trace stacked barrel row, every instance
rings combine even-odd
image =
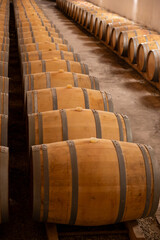
[[[160,84],[156,85],[159,83],[160,73],[160,35],[157,33],[143,28],[137,24],[131,21],[116,14],[107,11],[93,4],[86,1],[66,0],[57,0],[57,6],[66,14],[74,20],[101,40],[113,50],[117,52],[120,56],[126,57],[131,64],[135,65],[142,74],[145,73],[146,78],[154,84],[160,89]]]
[[[8,182],[9,164],[9,159],[8,136],[8,103],[9,83],[8,73],[9,53],[9,42],[10,44],[9,35],[9,13],[10,15],[9,6],[9,0],[2,0],[0,3],[0,223],[5,223],[8,219],[8,188],[9,180]]]
[[[34,0],[27,1],[23,0],[18,0],[14,2],[20,56],[22,68],[24,91],[24,97],[28,119],[29,154],[32,158],[33,204],[33,216],[35,220],[65,224],[88,225],[100,225],[135,219],[140,217],[153,215],[157,209],[159,196],[159,184],[157,162],[153,160],[152,151],[150,147],[139,144],[127,143],[133,141],[128,117],[121,114],[114,113],[112,99],[110,94],[99,90],[97,78],[89,76],[88,66],[80,62],[80,57],[74,53],[73,49],[50,22]]]

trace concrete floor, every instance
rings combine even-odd
[[[89,65],[90,75],[96,76],[99,80],[101,90],[104,90],[112,94],[115,112],[126,114],[129,118],[133,134],[133,141],[136,142],[150,145],[154,148],[156,157],[160,164],[160,149],[159,145],[160,135],[160,92],[153,87],[134,70],[127,64],[80,27],[72,22],[57,9],[55,3],[52,1],[47,1],[39,0],[39,2],[48,16],[64,36],[65,39],[68,40],[69,44],[73,46],[75,52],[80,54],[82,63],[83,62]],[[160,232],[154,220],[151,225],[153,224],[153,229],[150,225],[150,230],[153,234],[150,239],[160,239],[155,237],[156,236],[160,236]],[[154,231],[158,233],[155,236]],[[144,224],[144,228],[148,226]]]

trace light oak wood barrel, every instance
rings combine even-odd
[[[1,51],[0,54],[0,61],[3,62],[8,62],[9,60],[9,52],[5,51]]]
[[[134,37],[129,40],[128,51],[128,57],[130,62],[132,63],[136,63],[137,61],[137,51],[139,44],[152,41],[155,40],[160,40],[160,35],[149,34],[151,35],[146,35]]]
[[[35,22],[38,24],[36,25],[44,25],[49,23],[50,22],[46,19],[44,18],[39,18],[38,16],[33,18],[32,17],[28,18],[27,16],[27,19],[24,15],[24,17],[22,16],[18,19],[16,19],[16,27],[18,28],[23,26],[23,24],[29,22],[31,24]]]
[[[111,21],[111,18],[108,17],[108,18],[105,16],[103,16],[99,17],[99,16],[95,18],[95,25],[93,33],[94,33],[94,37],[95,36],[99,35],[97,36],[99,37],[100,30],[102,21]],[[113,17],[112,18],[113,20]]]
[[[73,16],[73,10],[75,6],[74,2],[70,2],[68,8],[68,9],[69,10],[65,9],[61,11],[65,11],[65,12],[68,16],[72,18]]]
[[[83,8],[87,8],[89,12],[91,10],[92,10],[96,11],[94,10],[100,9],[100,8],[94,5],[91,5],[86,2],[87,3],[81,4],[76,4],[73,6],[71,15],[74,20],[77,21],[79,17],[80,9]]]
[[[17,10],[15,14],[16,18],[16,22],[18,20],[24,20],[26,18],[30,19],[34,19],[38,17],[39,19],[39,17],[35,11],[33,12],[32,10],[32,13],[30,13],[28,12],[26,17],[26,13],[24,12],[19,13]]]
[[[105,11],[106,12],[101,12],[93,13],[91,14],[90,23],[90,29],[89,27],[90,33],[93,33],[96,37],[98,33],[98,26],[99,28],[98,22],[99,24],[100,20],[104,19],[106,20],[113,19],[115,17],[114,14],[109,13]],[[97,23],[96,25],[96,21],[97,19]],[[97,34],[94,33],[96,32]],[[96,28],[97,26],[97,30]]]
[[[45,23],[45,25],[40,24],[42,25],[40,25],[39,22],[35,21],[31,23],[30,24],[27,20],[27,22],[22,22],[19,26],[19,28],[23,28],[27,27],[31,28],[32,26],[44,26],[51,27],[51,23]]]
[[[4,77],[0,76],[0,92],[3,93],[8,93],[9,91],[9,78],[8,77]]]
[[[40,14],[37,14],[34,10],[34,13],[31,9],[32,13],[30,14],[28,11],[27,16],[25,12],[20,12],[22,13],[16,12],[15,17],[16,17],[15,19],[18,24],[22,21],[29,21],[31,22],[36,20],[40,21],[39,20],[43,23],[44,22],[51,22],[43,15],[40,16]]]
[[[59,71],[57,70],[62,69],[65,71],[79,73],[85,74],[89,74],[88,66],[85,64],[78,62],[71,61],[65,60],[60,60],[56,58],[55,59],[43,60],[28,62],[26,62],[22,63],[23,76],[24,75],[29,74],[33,74],[42,72]]]
[[[66,87],[62,87],[46,89],[30,91],[27,92],[27,113],[29,114],[48,111],[54,110],[71,108],[80,107],[88,109],[92,109],[113,112],[113,105],[111,95],[105,92],[94,90],[82,88],[74,88],[70,85]]]
[[[8,30],[9,28],[9,20],[5,19],[7,18],[2,19],[0,15],[0,25],[7,26]]]
[[[120,114],[116,114],[108,112],[92,110],[88,109],[83,109],[78,107],[74,109],[64,109],[28,115],[28,132],[29,136],[28,140],[29,144],[29,148],[34,145],[50,143],[62,141],[78,139],[94,137],[106,139],[112,139],[122,141],[127,141],[132,142],[132,134],[130,126],[128,117]]]
[[[54,27],[40,26],[28,26],[30,27],[25,27],[21,28],[23,27],[17,28],[18,37],[20,33],[21,34],[24,34],[26,32],[43,31],[48,31],[52,33],[57,32],[59,32],[59,30],[55,28],[55,25]]]
[[[0,114],[0,146],[8,146],[8,116],[3,114]]]
[[[75,6],[74,10],[75,12],[74,11],[72,17],[76,23],[77,22],[78,22],[80,17],[81,11],[81,6]]]
[[[83,8],[82,11],[81,22],[81,26],[85,26],[84,25],[86,21],[86,15],[88,10],[85,8]]]
[[[21,26],[23,26],[23,24],[28,22],[28,23],[32,25],[33,22],[35,24],[36,21],[37,25],[41,25],[46,26],[44,25],[48,24],[46,25],[51,24],[51,21],[46,18],[46,17],[38,15],[31,15],[27,13],[16,13],[15,18],[16,26],[17,28]],[[31,10],[32,12],[35,10]]]
[[[146,72],[147,62],[147,57],[150,50],[159,49],[160,49],[160,40],[155,40],[157,41],[154,41],[143,43],[140,44],[137,50],[137,65],[139,70],[143,72]]]
[[[47,42],[34,43],[25,45],[21,45],[20,47],[20,51],[21,53],[24,52],[29,52],[42,50],[43,51],[60,50],[65,51],[74,52],[73,47],[67,44],[68,45],[64,44],[61,44],[49,42],[45,41]]]
[[[9,44],[1,43],[0,44],[0,52],[8,52],[9,54]]]
[[[7,77],[8,77],[8,62],[0,62],[0,76]]]
[[[75,5],[74,3],[70,3],[69,7],[68,8],[68,16],[72,18],[73,18],[73,16]]]
[[[7,44],[9,45],[10,43],[10,39],[8,37],[2,36],[0,34],[0,43]]]
[[[54,31],[54,32],[51,33],[51,32],[44,30],[39,31],[41,30],[37,31],[30,31],[22,33],[23,32],[19,33],[18,34],[18,40],[21,40],[22,39],[34,37],[35,39],[35,36],[38,37],[42,36],[46,36],[58,38],[63,38],[63,35]]]
[[[100,22],[104,20],[105,21],[113,19],[113,18],[112,14],[111,16],[102,15],[100,16],[94,15],[91,16],[91,21],[94,21],[94,24],[91,26],[90,24],[90,29],[92,33],[93,31],[94,36],[95,36],[99,35],[100,27]]]
[[[95,9],[96,8],[97,9],[96,5],[94,8],[94,6],[90,4],[91,5],[87,4],[89,5],[84,5],[80,6],[76,9],[77,11],[78,12],[74,13],[78,15],[74,17],[77,18],[77,21],[80,25],[82,21],[82,15],[84,11],[82,10],[90,11],[91,9]]]
[[[59,87],[63,87],[69,85],[69,84],[75,87],[85,88],[99,90],[99,83],[97,78],[95,77],[84,74],[73,73],[69,72],[64,72],[64,70],[60,69],[59,71],[51,72],[41,73],[26,75],[24,77],[24,95],[26,98],[26,92],[30,90],[36,90],[48,88]]]
[[[52,37],[44,35],[39,36],[35,35],[34,37],[19,39],[18,41],[19,45],[29,44],[39,42],[44,42],[42,41],[46,42],[46,41],[54,43],[64,44],[68,44],[68,41],[64,39],[60,38],[56,38],[51,36]]]
[[[146,69],[148,78],[150,81],[157,82],[159,83],[160,81],[160,50],[152,50],[150,51],[149,52],[147,58],[147,67]]]
[[[9,32],[5,32],[1,30],[0,31],[0,36],[2,37],[9,38]]]
[[[4,14],[0,13],[0,23],[9,27],[9,17],[6,15],[2,15]]]
[[[37,20],[43,22],[48,22],[49,20],[43,15],[38,14],[33,10],[31,10],[32,12],[30,15],[28,10],[28,13],[24,12],[16,12],[16,18],[15,20],[18,24],[22,21],[27,21],[31,22]]]
[[[74,61],[79,62],[81,62],[80,57],[80,55],[72,52],[56,50],[51,50],[53,51],[42,51],[28,52],[28,53],[26,52],[21,54],[21,61],[23,62],[32,61],[43,60],[54,59],[55,57],[59,59],[66,60]]]
[[[80,25],[82,21],[83,8],[84,10],[83,6],[81,7],[79,7],[79,11],[78,18],[77,20]]]
[[[102,29],[105,29],[103,30],[104,32],[103,37],[106,43],[109,45],[111,44],[111,37],[112,31],[114,27],[121,27],[127,25],[131,25],[133,24],[134,26],[134,22],[132,22],[127,19],[123,20],[123,19],[121,20],[116,22],[116,21],[112,23],[107,23],[107,25],[103,27],[102,25]]]
[[[63,3],[65,3],[65,5],[67,1],[63,2],[65,1],[60,0],[56,0],[56,5],[60,10],[61,8]]]
[[[9,27],[6,25],[0,25],[0,31],[4,32],[2,31],[6,32],[9,32]]]
[[[9,100],[8,93],[2,93],[1,91],[0,96],[0,114],[8,115],[8,106]]]
[[[65,224],[85,226],[94,226],[112,224],[146,217],[154,215],[158,207],[160,192],[160,175],[158,162],[154,157],[154,153],[151,147],[145,145],[105,139],[89,138],[91,139],[68,140],[68,141],[32,146],[33,192],[33,216],[34,220],[39,221],[51,222],[59,224]]]
[[[146,35],[151,34],[153,33],[149,30],[143,29],[135,29],[137,30],[123,31],[119,34],[118,45],[118,52],[120,55],[127,56],[128,49],[128,45],[130,38],[135,36]]]
[[[111,38],[110,42],[111,40],[111,45],[112,49],[118,50],[116,49],[118,49],[119,37],[119,36],[121,32],[125,32],[130,31],[134,29],[139,29],[139,26],[131,24],[132,25],[126,25],[118,27],[113,27],[113,29],[111,34]]]
[[[96,14],[98,12],[95,10],[90,10],[92,11],[87,11],[86,14],[84,26],[86,29],[90,29],[90,25],[91,17],[92,14]]]
[[[0,17],[3,21],[5,18],[8,22],[9,20],[9,15],[8,17],[9,14],[8,13],[3,11],[0,9]]]
[[[69,7],[71,3],[70,1],[65,1],[63,6],[62,11],[63,12],[68,15],[69,13]]]
[[[101,40],[105,41],[106,35],[105,37],[106,33],[106,27],[108,23],[113,23],[119,21],[121,20],[119,19],[124,19],[120,17],[115,14],[114,14],[112,15],[111,15],[106,18],[105,16],[101,17],[102,18],[97,17],[95,21],[95,30],[94,35],[97,36],[98,34],[98,38]]]
[[[9,213],[9,151],[8,147],[2,146],[0,146],[0,183],[1,181],[0,190],[0,223],[4,223],[8,221]]]
[[[78,8],[79,4],[76,4],[74,3],[70,5],[68,11],[68,16],[70,16],[74,21],[77,13],[77,11],[78,9],[76,8]],[[81,7],[83,5],[81,4],[80,4]]]
[[[83,27],[86,22],[86,15],[88,15],[88,12],[94,11],[94,7],[86,7],[84,8],[83,6],[82,11],[81,24]],[[88,23],[89,25],[89,20]]]
[[[100,21],[99,28],[99,32],[97,33],[100,40],[106,41],[106,36],[107,26],[110,22],[110,24],[114,24],[120,21],[124,21],[124,18],[116,17],[112,19],[103,19]]]

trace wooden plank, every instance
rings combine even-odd
[[[46,226],[46,230],[48,238],[48,240],[58,240],[59,239],[58,236],[57,228],[56,224],[47,223]]]
[[[130,240],[145,240],[144,234],[143,232],[138,225],[137,221],[130,221],[125,223],[127,228],[128,228]]]

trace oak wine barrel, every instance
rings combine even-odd
[[[151,35],[146,35],[134,37],[129,40],[128,51],[128,57],[130,62],[132,63],[136,63],[137,61],[137,51],[139,44],[152,41],[155,40],[160,40],[160,35],[149,34]]]
[[[35,35],[37,37],[45,35],[46,36],[58,38],[63,38],[63,35],[59,33],[55,32],[52,32],[52,33],[48,31],[44,30],[41,30],[37,31],[30,31],[22,33],[22,32],[18,34],[18,40],[21,41],[21,39],[30,38],[32,37],[35,38]]]
[[[8,77],[4,77],[0,76],[0,92],[4,93],[8,93],[9,91],[9,78]]]
[[[45,89],[29,91],[27,93],[27,113],[30,114],[39,112],[43,112],[53,110],[72,108],[79,107],[83,107],[81,108],[100,110],[113,112],[113,105],[111,95],[108,93],[96,90],[87,89],[83,88],[74,88],[70,85],[66,86],[68,87],[61,87]]]
[[[78,62],[82,61],[80,59],[80,55],[72,52],[56,50],[51,50],[53,51],[41,51],[29,52],[25,52],[21,54],[21,60],[22,62],[31,61],[43,60],[54,59],[55,57],[59,59],[66,60],[74,61]]]
[[[22,63],[22,67],[23,75],[29,74],[33,74],[43,72],[58,71],[56,70],[62,69],[65,71],[79,73],[85,74],[89,74],[89,70],[87,65],[80,62],[77,62],[65,60],[60,60],[56,58],[54,59],[33,61],[29,62],[26,62]]]
[[[41,20],[38,16],[35,18],[36,17],[32,18],[30,17],[29,19],[27,16],[27,18],[23,16],[21,17],[23,18],[16,19],[16,26],[17,28],[25,26],[23,25],[29,23],[31,26],[33,23],[37,23],[37,25],[41,25],[44,26],[44,25],[49,23],[47,19],[43,18],[43,20],[41,17]]]
[[[114,14],[106,12],[102,12],[102,13],[91,14],[90,23],[90,29],[89,27],[90,32],[94,34],[96,37],[98,33],[99,25],[100,21],[104,19],[104,21],[107,20],[111,20],[115,18],[117,18],[117,14],[116,17]]]
[[[154,215],[158,207],[160,192],[160,174],[158,161],[154,157],[152,148],[145,145],[105,139],[89,138],[91,139],[68,140],[68,141],[32,146],[32,169],[33,185],[32,189],[33,193],[33,216],[34,220],[60,224],[64,224],[86,226],[94,226],[112,224],[152,216]]]
[[[0,43],[0,52],[9,52],[9,44],[4,43]]]
[[[51,27],[51,23],[45,23],[44,25],[40,22],[42,21],[32,21],[32,23],[31,23],[27,21],[25,22],[21,22],[21,24],[17,27],[21,28],[26,27],[28,27],[32,28],[30,27],[39,25],[42,26],[40,25],[44,26]]]
[[[126,19],[122,17],[115,16],[114,18],[110,19],[102,19],[99,24],[99,31],[97,32],[97,36],[98,35],[100,40],[106,41],[107,27],[108,24],[115,24],[119,22],[126,22]]]
[[[8,62],[9,60],[9,52],[5,51],[1,51],[0,54],[0,61],[3,62]]]
[[[31,26],[27,27],[19,28],[17,30],[18,37],[20,34],[23,34],[28,32],[41,31],[39,32],[43,31],[47,31],[52,33],[56,32],[54,33],[59,33],[59,30],[54,27],[40,26],[41,27],[37,26]]]
[[[8,37],[2,36],[0,34],[0,43],[7,44],[9,45],[10,41]]]
[[[35,37],[25,38],[19,39],[18,41],[19,45],[24,45],[25,43],[25,45],[34,43],[39,42],[44,42],[42,41],[46,42],[46,41],[54,43],[63,44],[68,44],[68,41],[64,39],[60,38],[57,38],[44,35],[38,36],[35,35]]]
[[[129,25],[125,25],[118,27],[113,27],[113,29],[111,34],[111,38],[110,42],[111,40],[111,45],[112,49],[113,49],[117,50],[118,48],[118,46],[119,36],[121,32],[125,32],[135,29],[139,28],[139,26],[131,24]]]
[[[9,38],[9,32],[5,32],[0,30],[0,36],[2,37]]]
[[[84,74],[75,73],[71,72],[65,72],[64,70],[60,69],[59,71],[42,73],[33,74],[25,75],[24,78],[24,91],[25,95],[27,91],[32,90],[37,90],[47,88],[59,87],[63,87],[69,85],[69,84],[75,87],[85,88],[99,90],[99,83],[97,78],[95,77]]]
[[[112,139],[122,141],[127,141],[132,142],[132,134],[130,126],[128,117],[123,115],[109,112],[92,110],[88,109],[83,109],[79,107],[73,109],[64,109],[33,114],[28,114],[28,134],[29,148],[33,145],[43,144],[69,140],[87,138],[94,137],[106,139]]]
[[[8,77],[8,62],[0,62],[0,76],[7,77]]]
[[[154,41],[143,43],[142,43],[138,46],[137,53],[137,66],[140,71],[145,72],[146,72],[147,62],[147,57],[150,50],[159,49],[160,49],[160,40],[156,40]]]
[[[68,45],[55,43],[49,42],[41,42],[39,43],[34,43],[25,45],[21,45],[20,47],[20,51],[21,53],[24,52],[28,52],[42,50],[44,51],[59,50],[74,52],[73,48],[71,47],[73,46]]]
[[[137,29],[135,30],[127,31],[123,31],[119,34],[118,45],[118,53],[121,55],[126,56],[128,51],[128,45],[130,38],[135,36],[146,35],[151,34],[153,33],[149,30],[143,29]]]
[[[157,82],[159,83],[160,81],[160,50],[152,50],[150,51],[149,52],[147,58],[147,67],[146,69],[148,78],[150,81]]]
[[[108,46],[109,44],[110,46],[111,41],[111,37],[112,31],[114,27],[121,27],[127,25],[134,25],[134,22],[128,21],[130,20],[124,19],[126,20],[116,21],[118,22],[109,23],[106,25],[104,30],[103,30],[104,32],[103,37],[104,35],[104,39]]]

